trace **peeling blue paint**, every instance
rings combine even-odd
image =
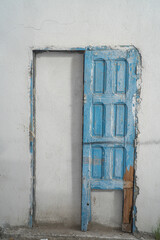
[[[29,226],[32,227],[33,225],[33,220],[34,198],[34,165],[34,139],[33,135],[34,129],[34,118],[33,120],[34,112],[34,104],[33,87],[33,61],[31,62],[30,71],[30,126],[29,130],[30,142],[30,146],[31,162],[30,166],[31,170],[31,186],[30,203],[29,220]]]
[[[134,144],[135,136],[135,117],[137,85],[137,74],[136,69],[139,64],[139,52],[133,47],[115,48],[105,47],[89,47],[86,48],[85,54],[84,75],[84,94],[85,98],[84,109],[83,140],[83,159],[82,182],[82,206],[81,227],[82,231],[87,231],[87,227],[90,220],[91,205],[89,200],[91,189],[114,190],[124,188],[125,181],[131,181],[130,179],[124,181],[123,176],[126,172],[130,172],[131,166],[133,169],[134,163],[134,154],[135,148]],[[100,150],[93,151],[95,143],[99,145],[99,149],[103,148],[105,153],[103,157]],[[131,188],[133,188],[133,180],[130,183]],[[102,172],[107,172],[102,177]],[[131,221],[129,220],[130,227],[131,230]],[[94,176],[92,175],[93,171],[94,166]],[[117,157],[115,154],[114,154],[116,150]],[[96,161],[96,167],[94,165]],[[133,225],[133,231],[135,228]]]

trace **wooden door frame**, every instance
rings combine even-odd
[[[90,46],[82,47],[66,48],[54,47],[56,46],[38,48],[32,47],[30,53],[31,57],[29,70],[30,90],[30,115],[29,134],[29,138],[30,160],[31,182],[30,193],[30,197],[29,220],[29,227],[33,227],[35,220],[36,198],[35,200],[36,178],[36,124],[36,93],[35,88],[36,84],[35,79],[36,61],[35,63],[36,58],[36,54],[40,53],[49,52],[71,52],[69,53],[79,52],[85,54],[86,49],[87,50],[100,50],[115,49],[134,48],[137,50],[133,45],[129,46],[116,46],[112,47],[102,46]],[[133,233],[137,231],[136,225],[135,224],[136,218],[136,214],[137,210],[135,205],[138,192],[137,188],[135,172],[136,151],[137,147],[136,140],[135,142],[135,147],[134,145],[135,153],[133,171],[133,195],[132,210],[133,208],[132,217],[132,231]],[[137,106],[136,108],[135,114],[136,119],[135,123],[136,139],[138,134]],[[141,79],[141,56],[139,53],[140,59],[139,70],[138,75],[138,79]],[[138,103],[140,95],[140,91],[137,91],[136,99],[136,103]],[[138,87],[137,90],[139,90]]]

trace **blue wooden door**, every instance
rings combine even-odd
[[[86,50],[85,54],[84,73],[84,111],[83,134],[83,159],[82,182],[82,210],[81,227],[82,231],[86,231],[88,224],[91,220],[91,189],[112,190],[122,189],[124,193],[123,206],[123,218],[122,229],[125,231],[131,231],[132,219],[133,184],[134,164],[134,151],[135,129],[135,119],[136,87],[136,82],[137,76],[136,74],[137,64],[139,64],[139,55],[135,48],[122,48],[120,49],[98,50]]]

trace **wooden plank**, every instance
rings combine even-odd
[[[124,192],[123,209],[123,218],[122,231],[127,232],[131,232],[132,230],[132,216],[133,200],[133,172],[134,170],[132,166],[130,166],[129,172],[126,168],[126,173],[124,175],[124,181],[129,182],[132,187],[130,188],[126,188],[126,186],[124,186]]]
[[[132,210],[132,206],[133,194],[133,190],[132,188],[130,189],[124,189],[124,201],[123,216],[123,223],[128,224],[132,221],[129,220],[131,220]]]

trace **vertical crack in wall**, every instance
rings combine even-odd
[[[29,218],[29,226],[32,227],[33,225],[34,218],[35,214],[35,176],[35,78],[35,55],[34,51],[32,51],[32,56],[31,63],[29,71],[30,81],[30,119],[29,136],[30,152],[31,160],[30,164],[31,174],[31,178],[30,197],[30,201]]]

